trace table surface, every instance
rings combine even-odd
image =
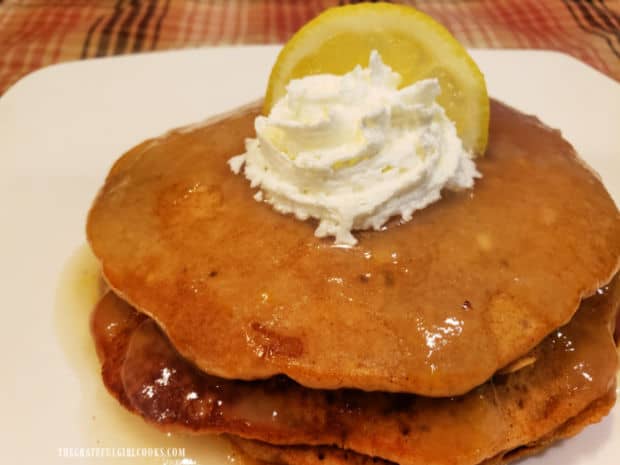
[[[260,44],[285,42],[298,28],[325,8],[355,1],[319,0],[5,0],[0,0],[0,95],[21,77],[39,68],[59,62],[122,54],[226,44]],[[476,48],[515,48],[555,50],[570,54],[620,82],[620,0],[422,0],[408,2],[439,20],[466,46]]]

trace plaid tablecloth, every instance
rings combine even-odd
[[[25,74],[47,65],[63,61],[121,54],[222,44],[282,43],[302,25],[328,6],[351,2],[332,0],[31,0],[0,0],[0,94]],[[525,48],[558,50],[572,55],[615,79],[620,81],[620,0],[421,0],[407,2],[428,13],[447,26],[459,40],[469,47],[492,48]]]

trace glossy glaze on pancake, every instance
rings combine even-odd
[[[345,390],[330,391],[308,389],[282,376],[262,381],[231,381],[207,375],[181,357],[151,319],[142,316],[112,293],[105,296],[95,311],[93,318],[93,333],[102,362],[104,382],[112,394],[126,406],[162,428],[199,433],[227,433],[277,444],[335,445],[367,455],[379,457],[405,465],[475,464],[552,435],[564,424],[607,395],[615,384],[617,357],[612,335],[616,312],[620,301],[620,287],[614,283],[612,287],[584,301],[571,323],[555,331],[533,350],[536,363],[510,374],[499,375],[464,396],[448,398],[427,398],[413,395]],[[605,414],[614,402],[609,398],[593,419],[578,423],[584,426]],[[451,438],[449,448],[444,447],[447,436]]]
[[[394,463],[385,460],[334,447],[320,446],[279,446],[229,435],[228,438],[239,454],[244,465],[263,464],[294,465],[389,465]],[[483,461],[478,465],[501,465],[533,455],[548,447],[555,442],[575,435],[585,427],[600,420],[609,412],[615,401],[615,390],[613,387],[606,395],[596,400],[583,411],[549,434],[528,444],[499,454]]]
[[[429,396],[459,395],[484,382],[497,370],[530,350],[554,329],[570,320],[583,295],[589,295],[612,277],[620,260],[620,218],[617,208],[595,175],[583,166],[568,143],[537,120],[493,101],[489,149],[477,166],[484,176],[471,192],[446,193],[443,200],[419,212],[407,224],[392,224],[383,232],[358,232],[359,244],[351,249],[332,247],[332,240],[313,237],[314,224],[279,214],[266,204],[257,202],[245,177],[232,175],[226,160],[243,151],[243,140],[252,135],[258,105],[201,126],[174,131],[164,137],[145,142],[124,155],[112,169],[90,213],[87,230],[92,249],[102,263],[104,275],[115,292],[157,321],[177,349],[206,372],[233,379],[258,379],[282,373],[313,388],[353,387],[368,390],[413,392]]]

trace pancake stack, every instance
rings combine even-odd
[[[253,123],[261,105],[254,104],[196,126],[176,130],[133,148],[114,164],[88,216],[87,235],[110,289],[93,312],[92,327],[105,385],[123,406],[164,430],[204,434],[225,434],[240,451],[259,462],[295,465],[393,463],[404,465],[501,464],[535,452],[601,419],[614,404],[617,357],[613,334],[620,301],[620,286],[614,277],[620,265],[620,213],[600,181],[559,134],[538,121],[492,99],[489,148],[476,164],[483,177],[470,192],[446,192],[442,200],[416,213],[410,223],[391,222],[382,231],[357,231],[358,245],[348,248],[335,247],[329,239],[314,238],[315,223],[298,221],[254,200],[254,191],[243,177],[232,175],[226,161],[244,150],[244,139],[254,135]]]

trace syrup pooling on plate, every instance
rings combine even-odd
[[[146,457],[118,458],[109,457],[100,460],[107,465],[125,465],[130,462],[134,465],[178,465],[182,463],[188,465],[219,465],[234,461],[234,455],[227,442],[217,437],[193,437],[183,434],[164,433],[147,424],[140,418],[119,407],[117,400],[109,395],[101,381],[101,368],[89,329],[91,316],[103,289],[99,265],[86,243],[72,255],[63,269],[57,291],[54,318],[59,343],[62,347],[69,363],[79,379],[81,390],[79,401],[73,400],[69,405],[74,405],[79,402],[77,410],[68,409],[63,421],[78,424],[81,434],[79,442],[71,445],[78,447],[125,448],[141,449],[147,447],[155,449],[164,448],[184,449],[183,457]],[[118,312],[104,315],[97,328],[107,328],[99,334],[109,341],[124,320],[118,320]]]
[[[129,401],[126,407],[139,413],[148,421],[170,430],[186,430],[205,433],[225,432],[278,444],[333,444],[371,455],[378,455],[403,465],[435,462],[446,458],[445,437],[459,438],[448,452],[462,464],[477,464],[481,459],[526,444],[554,431],[571,418],[587,409],[590,404],[606,396],[615,381],[616,353],[611,334],[611,328],[620,298],[619,290],[614,281],[607,291],[586,300],[570,323],[555,331],[531,353],[536,362],[512,373],[497,375],[490,381],[461,397],[437,399],[409,395],[351,390],[328,391],[307,389],[284,377],[250,382],[223,379],[205,374],[181,357],[152,320],[146,319],[137,326],[127,325],[136,318],[125,313],[137,313],[114,295],[108,293],[95,312],[111,314],[94,318],[103,321],[118,318],[118,328],[125,323],[127,330],[116,332],[118,337],[109,341],[109,356],[103,359],[105,384],[118,399],[125,395]],[[606,402],[591,422],[606,412],[610,405]],[[368,439],[382,437],[380,446]]]

